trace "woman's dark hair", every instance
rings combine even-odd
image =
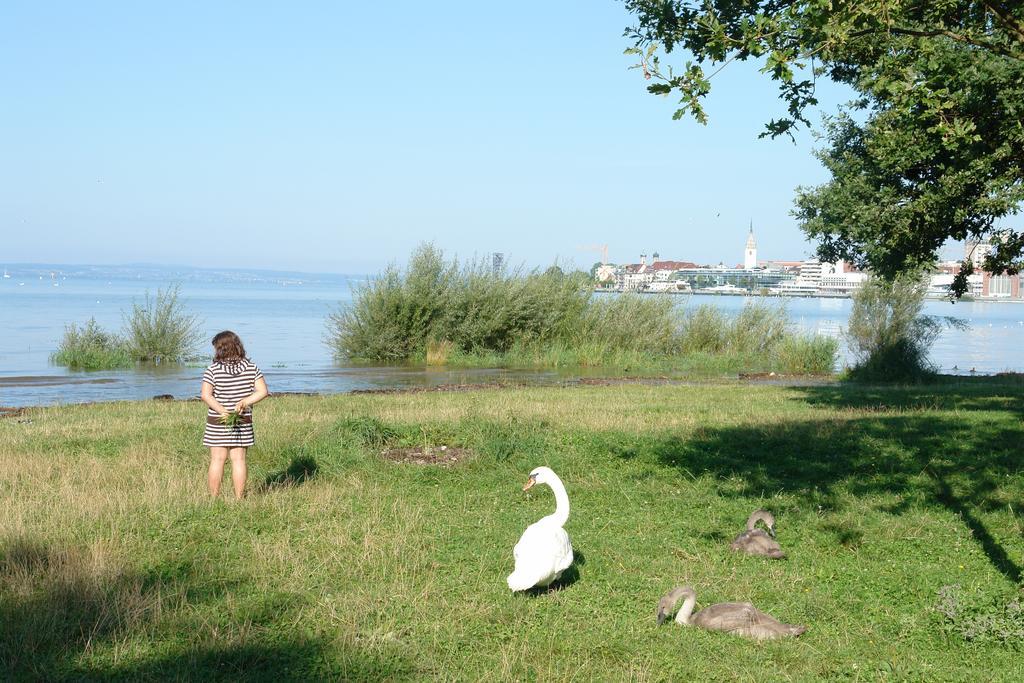
[[[217,362],[226,362],[242,360],[246,357],[245,350],[241,340],[234,332],[225,330],[219,333],[213,337],[212,344],[215,350],[214,360]]]

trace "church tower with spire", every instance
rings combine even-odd
[[[756,243],[753,233],[752,220],[746,244],[744,258],[744,269],[752,269],[757,266]]]

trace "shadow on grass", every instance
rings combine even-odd
[[[678,469],[688,477],[707,474],[719,481],[720,495],[754,497],[781,490],[801,497],[808,506],[831,511],[842,510],[844,496],[884,496],[890,499],[878,508],[890,514],[900,514],[914,507],[942,508],[962,518],[994,567],[1016,585],[1022,582],[1022,569],[986,526],[984,515],[995,511],[1018,510],[1024,507],[1021,449],[1024,442],[1024,423],[1021,419],[1024,391],[1011,387],[1004,389],[971,384],[960,387],[943,386],[900,389],[827,387],[792,387],[794,399],[838,409],[813,419],[701,429],[689,438],[668,435],[637,442],[633,450],[611,445],[611,452],[632,460],[635,449],[647,450],[660,464]],[[862,539],[855,529],[832,528],[839,544],[856,547]],[[738,490],[734,484],[736,476],[743,482]]]
[[[586,559],[584,554],[578,548],[574,547],[573,552],[574,559],[572,564],[561,575],[558,579],[546,587],[535,587],[525,591],[524,594],[533,597],[542,596],[552,591],[556,591],[568,588],[580,580],[581,576],[580,567],[586,564]]]
[[[20,537],[0,540],[0,681],[99,680],[255,680],[278,681],[332,679],[397,679],[412,671],[411,665],[401,656],[373,655],[348,648],[328,647],[311,639],[294,639],[282,618],[291,611],[287,596],[260,596],[260,603],[246,614],[238,632],[253,632],[238,644],[193,646],[198,639],[209,643],[217,638],[216,632],[228,624],[188,626],[194,610],[221,603],[228,593],[236,597],[245,596],[245,585],[216,577],[217,571],[186,561],[166,564],[146,573],[118,569],[116,559],[96,547],[85,549],[53,547]],[[122,650],[119,661],[104,662],[110,647]]]
[[[838,408],[852,408],[870,410],[953,410],[978,411],[1005,410],[1024,418],[1024,380],[998,376],[992,377],[973,377],[941,376],[933,383],[916,385],[890,386],[849,382],[837,385],[802,388],[800,399],[812,404]]]
[[[54,548],[23,538],[17,537],[0,542],[0,658],[7,673],[12,679],[41,680],[69,677],[74,658],[86,649],[147,626],[152,616],[160,611],[165,596],[177,595],[196,602],[212,597],[203,591],[189,592],[192,571],[187,565],[166,567],[149,574],[128,572],[114,567],[112,559],[96,549]]]
[[[730,535],[718,530],[714,530],[712,531],[702,531],[697,533],[697,536],[707,541],[715,543],[731,542],[736,536],[736,534]]]
[[[269,474],[261,484],[256,487],[256,493],[262,493],[279,488],[301,485],[317,476],[319,467],[315,459],[309,456],[294,456],[286,468]]]
[[[194,648],[132,665],[99,671],[85,671],[85,678],[92,676],[104,680],[145,681],[262,681],[277,683],[322,680],[395,681],[413,679],[410,668],[404,659],[371,656],[313,640],[294,640],[286,638],[231,646]]]
[[[824,525],[824,530],[834,535],[838,544],[847,548],[858,548],[862,544],[864,536],[863,532],[854,528],[849,523],[841,523],[831,522]]]

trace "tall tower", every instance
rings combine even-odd
[[[751,220],[750,229],[745,249],[744,260],[744,269],[752,269],[757,266],[756,243],[753,233]]]

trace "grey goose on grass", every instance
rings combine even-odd
[[[660,599],[656,615],[659,626],[670,617],[680,598],[684,599],[682,607],[676,612],[675,621],[681,625],[693,626],[712,631],[720,631],[757,640],[765,640],[785,637],[798,636],[806,631],[806,626],[782,623],[770,615],[755,608],[752,604],[732,602],[713,604],[692,615],[696,600],[696,594],[693,588],[689,586],[677,587]]]
[[[764,556],[774,559],[784,559],[785,555],[775,538],[775,520],[772,513],[763,509],[757,509],[747,519],[746,531],[738,535],[730,545],[731,550],[742,551],[748,554]],[[759,521],[764,522],[767,532],[755,527]]]

